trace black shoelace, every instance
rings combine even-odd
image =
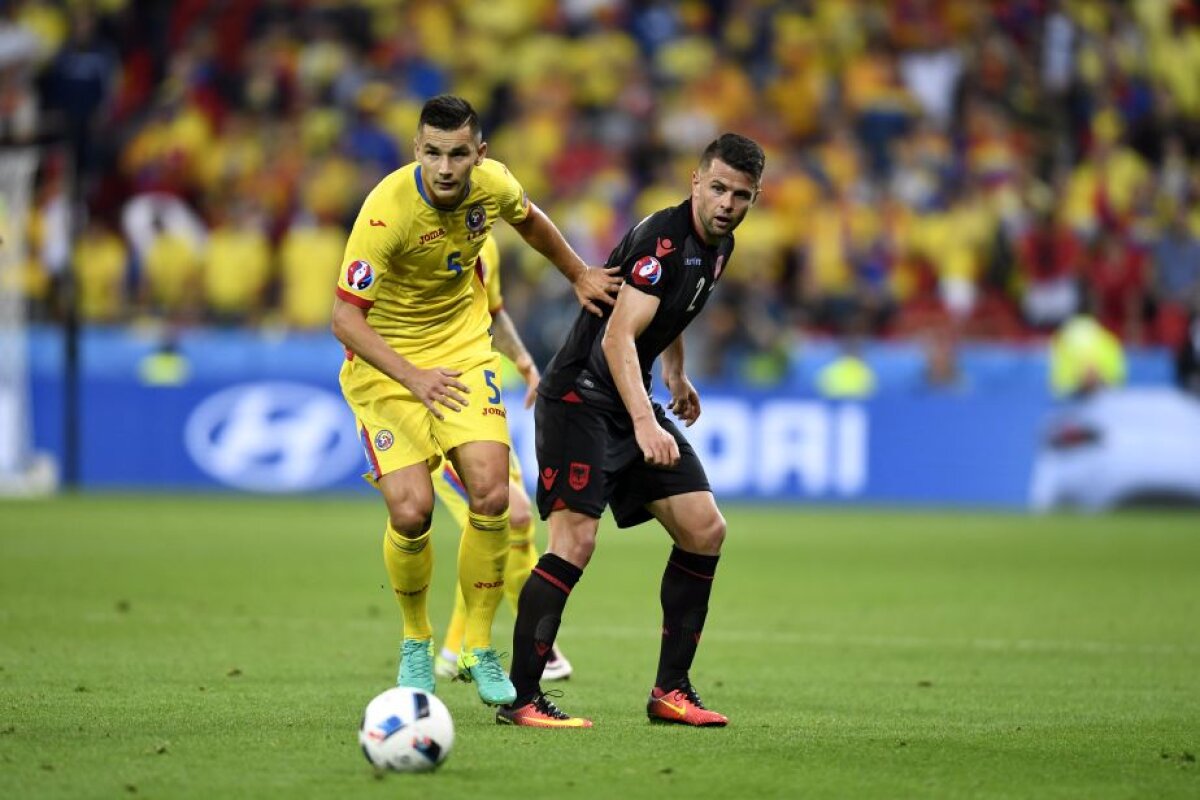
[[[680,689],[692,704],[700,709],[707,710],[705,705],[702,702],[693,686],[689,682],[680,688]]]
[[[569,719],[570,716],[558,708],[549,698],[546,693],[541,693],[534,701],[534,706],[539,712],[555,719]],[[561,692],[555,692],[553,696],[561,697]]]

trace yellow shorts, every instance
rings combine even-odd
[[[432,470],[439,465],[443,454],[462,444],[477,441],[496,441],[511,447],[500,384],[500,362],[498,354],[490,352],[451,367],[462,372],[458,380],[469,387],[468,405],[458,412],[441,406],[445,420],[439,420],[403,386],[360,359],[345,362],[341,370],[340,381],[344,397],[355,416],[368,465],[364,478],[373,483],[385,474],[424,461]]]

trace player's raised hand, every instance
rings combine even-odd
[[[646,462],[654,466],[668,467],[675,466],[680,458],[680,454],[678,444],[674,438],[655,421],[651,421],[643,425],[635,426],[635,436],[637,443],[642,451]]]
[[[514,363],[527,385],[527,391],[524,400],[524,407],[527,409],[532,407],[536,399],[538,386],[540,382],[540,373],[529,354],[525,353]]]
[[[700,400],[697,391],[686,375],[680,374],[673,376],[666,376],[665,381],[672,397],[667,407],[684,423],[685,427],[689,427],[699,418],[701,411]]]
[[[621,286],[620,267],[588,267],[577,278],[573,285],[578,300],[581,306],[592,314],[602,317],[603,311],[599,304],[614,305],[615,297]]]
[[[456,379],[463,373],[459,371],[438,367],[429,369],[414,368],[402,382],[430,411],[438,420],[443,420],[444,416],[439,405],[457,412],[468,405],[465,395],[470,393],[469,387]]]

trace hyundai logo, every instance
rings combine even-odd
[[[353,417],[339,397],[325,390],[297,383],[261,382],[234,386],[207,397],[189,416],[184,431],[185,446],[192,459],[206,473],[222,483],[241,489],[260,492],[296,492],[324,487],[339,481],[362,460]]]

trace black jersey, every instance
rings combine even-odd
[[[660,304],[652,320],[635,342],[645,388],[650,392],[652,364],[700,312],[728,262],[734,246],[733,234],[727,235],[715,246],[707,246],[693,228],[691,199],[680,205],[653,213],[630,230],[609,256],[606,267],[620,266],[625,283],[632,288],[659,297]],[[539,393],[551,398],[560,398],[574,390],[591,402],[615,408],[624,408],[601,345],[611,309],[605,306],[603,318],[582,310],[565,341],[548,366],[539,385]]]

